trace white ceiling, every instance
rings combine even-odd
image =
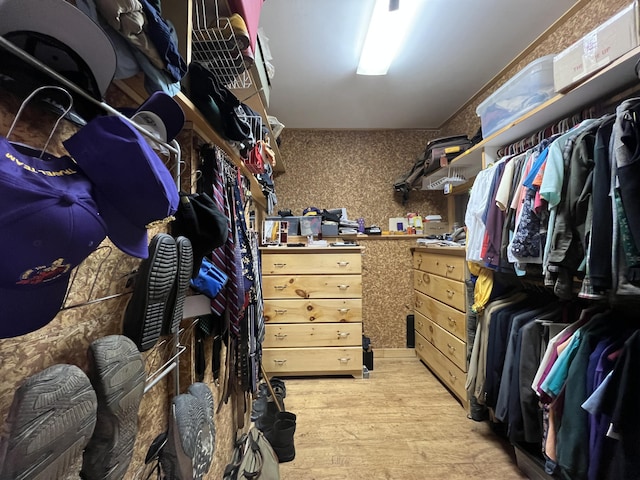
[[[289,128],[332,129],[389,129],[438,128],[467,101],[568,9],[575,0],[399,0],[402,8],[402,2],[422,1],[422,6],[407,42],[386,76],[360,76],[355,73],[366,29],[374,4],[374,0],[266,0],[263,6],[260,24],[268,40],[275,72],[268,111]]]

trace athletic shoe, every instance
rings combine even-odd
[[[161,333],[163,335],[176,332],[182,320],[186,295],[189,286],[193,268],[193,251],[191,243],[189,239],[183,236],[176,237],[177,257],[177,267],[176,276],[165,307],[163,325]]]
[[[167,438],[167,442],[160,452],[160,461],[166,480],[200,480],[204,474],[201,470],[201,466],[194,462],[196,455],[202,448],[202,431],[206,426],[205,411],[200,400],[191,394],[181,394],[174,397],[172,401]]]
[[[72,466],[79,462],[83,450],[89,441],[95,426],[97,405],[96,394],[84,372],[75,365],[58,364],[28,378],[16,391],[7,417],[8,437],[0,439],[0,480],[51,479],[66,478]]]
[[[201,443],[202,447],[199,451],[195,452],[194,462],[194,471],[202,472],[202,476],[209,471],[215,450],[215,443],[216,433],[213,415],[214,405],[214,400],[212,392],[207,384],[200,382],[192,383],[188,388],[188,393],[194,396],[201,402],[205,415],[205,420],[204,427],[201,432]]]
[[[149,246],[149,257],[141,262],[132,296],[126,310],[123,325],[123,334],[133,340],[140,351],[147,351],[155,345],[162,331],[165,308],[177,273],[177,244],[171,235],[164,233],[160,233],[153,237]]]
[[[84,453],[81,477],[88,480],[118,480],[124,477],[131,460],[137,432],[139,407],[144,393],[145,379],[145,371],[143,359],[135,344],[129,338],[119,335],[112,335],[95,340],[88,349],[90,368],[89,375],[98,399],[97,421],[93,435]]]

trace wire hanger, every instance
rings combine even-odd
[[[21,104],[8,130],[6,137],[8,140],[14,129],[19,119],[19,118],[27,104],[39,93],[42,91],[50,89],[59,91],[65,94],[69,102],[68,107],[58,117],[50,132],[46,142],[39,155],[38,158],[42,159],[43,156],[61,120],[71,109],[73,105],[73,99],[70,93],[62,87],[54,86],[41,86],[34,90]]]

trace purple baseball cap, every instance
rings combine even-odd
[[[38,159],[39,152],[28,147],[11,143],[5,137],[0,137],[0,240],[0,248],[4,253],[0,270],[0,338],[9,338],[35,331],[50,322],[56,315],[63,304],[72,270],[96,249],[106,236],[107,227],[99,215],[90,181],[69,157],[55,157],[46,153]]]
[[[140,258],[148,258],[148,239],[146,227],[149,223],[167,218],[176,212],[179,201],[179,195],[175,181],[170,172],[142,135],[126,120],[116,116],[96,117],[63,143],[65,147],[94,186],[94,195],[99,211],[107,226],[107,235],[116,246],[127,254]]]

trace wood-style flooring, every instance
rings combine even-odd
[[[509,448],[490,429],[487,423],[481,423],[468,419],[463,408],[425,366],[416,358],[377,358],[369,379],[338,377],[285,378],[287,394],[285,401],[286,410],[297,414],[297,430],[295,436],[296,459],[280,465],[281,480],[346,480],[365,479],[420,480],[495,479],[506,480],[526,478],[518,469]]]

